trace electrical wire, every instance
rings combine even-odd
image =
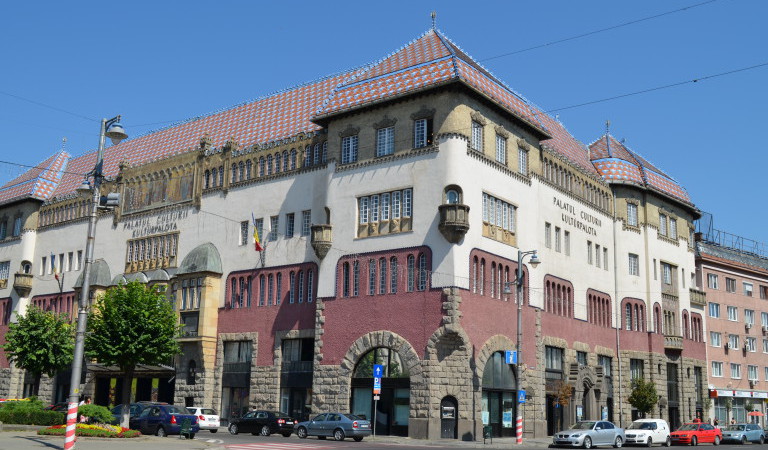
[[[53,106],[37,101],[26,98],[18,95],[3,91],[0,91],[0,95],[1,94],[23,101],[39,106],[60,112],[74,116],[88,121],[97,122],[97,120],[80,114],[76,113],[57,107]]]
[[[498,55],[478,60],[480,62],[487,61],[504,57],[518,54],[574,40],[593,35],[627,26],[662,17],[668,15],[689,10],[697,7],[716,2],[717,0],[709,0],[703,2],[642,18],[633,20],[605,28],[600,29],[541,44],[526,48]]]

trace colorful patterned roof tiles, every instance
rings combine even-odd
[[[13,180],[5,184],[0,190],[0,204],[27,198],[32,198],[40,200],[46,200],[50,198],[64,175],[64,171],[67,167],[70,156],[66,151],[60,151]]]
[[[597,171],[589,159],[587,150],[583,143],[574,138],[560,122],[545,114],[541,113],[538,116],[553,138],[542,141],[542,145],[564,156],[569,160],[583,169],[589,174],[597,175]]]

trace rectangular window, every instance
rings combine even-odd
[[[713,318],[719,318],[720,316],[720,305],[717,303],[710,302],[709,305],[709,316]]]
[[[471,148],[477,151],[483,152],[483,125],[476,121],[472,121],[471,130]]]
[[[555,227],[555,235],[554,233],[555,241],[555,251],[557,252],[561,252],[562,250],[561,234],[561,230],[559,227]]]
[[[761,325],[765,327],[768,327],[768,312],[761,312]]]
[[[385,193],[381,195],[381,221],[388,221],[390,218],[390,193]]]
[[[745,341],[745,345],[747,349],[747,351],[752,352],[756,352],[756,338],[752,337],[747,337]]]
[[[596,244],[595,247],[595,263],[596,267],[600,268],[601,266],[601,246]]]
[[[716,347],[721,347],[722,344],[721,339],[721,333],[719,332],[710,331],[710,340],[711,346]]]
[[[709,273],[707,277],[708,288],[711,289],[715,290],[719,289],[718,279],[718,275]]]
[[[419,119],[414,121],[414,148],[421,148],[431,144],[432,138],[432,119]]]
[[[249,232],[249,228],[250,222],[248,221],[244,221],[240,222],[240,241],[239,245],[246,245],[248,244]]]
[[[482,205],[482,213],[483,221],[489,225],[496,226],[511,232],[515,233],[516,215],[516,206],[494,197],[483,192]]]
[[[367,224],[369,220],[369,197],[361,197],[359,200],[359,224]]]
[[[738,335],[730,334],[729,335],[729,348],[732,349],[738,349],[739,347],[740,340]]]
[[[552,230],[552,227],[550,223],[546,222],[545,225],[545,245],[548,249],[552,247],[552,238],[551,234]]]
[[[271,227],[269,236],[269,240],[272,241],[276,241],[278,236],[279,224],[279,216],[271,216],[270,219],[270,227]]]
[[[711,376],[714,377],[722,377],[723,375],[723,362],[713,361],[711,364]]]
[[[19,216],[14,219],[14,223],[12,236],[16,237],[20,236],[22,228],[22,217]]]
[[[755,321],[755,319],[754,310],[749,309],[745,309],[744,311],[745,323],[750,325],[750,326],[754,325]]]
[[[302,212],[302,226],[301,235],[304,236],[309,236],[311,227],[311,211],[309,210],[305,210],[303,211]]]
[[[661,263],[662,273],[662,280],[664,284],[671,285],[672,283],[672,266],[669,264],[665,263]]]
[[[745,296],[752,297],[753,295],[753,283],[743,282],[743,291]]]
[[[7,236],[7,223],[4,219],[1,223],[0,221],[0,240],[5,239]]]
[[[577,361],[580,365],[585,366],[587,365],[587,353],[582,351],[577,351],[576,356]]]
[[[380,195],[372,195],[370,198],[370,222],[379,222],[379,203]]]
[[[603,248],[603,266],[604,270],[608,271],[608,249],[604,247]]]
[[[70,271],[74,270],[74,252],[68,252],[67,259],[67,271]]]
[[[644,360],[640,359],[636,359],[632,358],[630,361],[630,380],[640,379],[644,379]]]
[[[3,261],[5,262],[0,262],[0,280],[6,280],[6,282],[9,278],[10,272],[10,261]]]
[[[381,128],[377,130],[376,152],[376,156],[379,157],[387,155],[390,155],[394,153],[394,127]]]
[[[667,226],[667,216],[664,214],[659,214],[659,234],[663,236],[667,236],[668,235]]]
[[[52,253],[50,256],[50,265],[47,271],[48,275],[52,273],[57,272],[56,256]]]
[[[612,359],[610,356],[598,355],[598,365],[603,368],[603,376],[610,377],[611,375]]]
[[[730,364],[731,374],[731,378],[734,379],[741,379],[741,365],[736,363],[732,363]]]
[[[593,263],[592,243],[591,241],[587,241],[587,258],[588,264],[592,265]]]
[[[545,365],[546,370],[562,372],[563,368],[563,349],[556,347],[546,346],[545,349]]]
[[[289,213],[287,214],[286,215],[286,223],[285,238],[291,238],[294,236],[295,218],[295,214],[293,213]]]
[[[726,291],[730,293],[735,293],[736,291],[736,280],[731,278],[726,277]]]
[[[673,239],[677,239],[677,220],[673,218],[670,218],[669,229],[670,233],[670,237]]]
[[[78,252],[77,250],[76,269],[74,270],[80,270],[82,266],[82,260],[83,252],[84,251],[80,250]]]
[[[627,221],[628,225],[638,227],[638,205],[633,203],[627,203]]]
[[[565,232],[564,230],[564,243],[565,255],[570,256],[570,232],[566,230]]]
[[[629,275],[639,276],[639,255],[630,253],[629,256]]]
[[[412,209],[413,205],[412,198],[412,189],[404,189],[403,192],[403,214],[402,212],[403,217],[412,217]]]
[[[760,299],[768,299],[768,286],[766,286],[760,285],[759,289],[760,295]]]
[[[518,148],[519,168],[519,173],[526,176],[528,175],[528,151],[522,148]]]
[[[762,341],[762,349],[763,353],[768,353],[768,339],[763,338]]]
[[[344,164],[352,163],[357,161],[358,151],[358,135],[348,136],[342,138],[342,159],[341,163]]]
[[[728,320],[731,321],[737,321],[738,319],[738,311],[737,307],[733,306],[727,306],[727,310]]]
[[[498,134],[496,136],[496,161],[502,164],[506,165],[507,161],[506,142],[506,138]]]

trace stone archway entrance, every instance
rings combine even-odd
[[[375,435],[388,435],[407,436],[410,411],[410,375],[398,352],[390,348],[384,347],[378,347],[368,352],[360,358],[354,370],[351,382],[351,412],[356,415],[365,417],[375,423]],[[373,398],[373,367],[376,363],[383,366],[384,371],[381,383],[381,393],[377,402]]]
[[[602,379],[594,368],[586,366],[574,364],[570,371],[569,380],[575,388],[573,397],[575,401],[571,411],[573,420],[601,420],[602,412],[605,400],[601,398],[603,383]]]

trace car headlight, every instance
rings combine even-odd
[[[579,433],[575,433],[577,434],[572,434],[571,437],[576,438],[580,437],[583,434]]]

